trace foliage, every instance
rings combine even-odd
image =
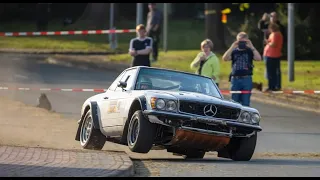
[[[303,19],[301,18],[297,12],[295,12],[295,16],[294,20],[295,20],[294,24],[295,38],[295,54],[297,58],[304,58],[308,56],[311,52],[312,46],[312,40],[310,28],[309,24],[307,20],[309,18]],[[279,19],[282,24],[286,27],[288,28],[288,14],[287,3],[277,3],[277,14],[279,15]],[[285,41],[284,46],[284,54],[286,54],[287,50],[287,44]]]
[[[314,46],[320,44],[312,42],[312,36],[310,26],[307,20],[309,18],[302,19],[296,12],[295,17],[295,24],[294,28],[295,32],[295,55],[297,59],[302,59],[319,58],[317,57],[311,57],[312,49],[314,49]],[[262,51],[263,47],[262,38],[263,40],[263,35],[261,31],[257,27],[258,22],[261,16],[256,16],[253,14],[244,14],[244,23],[240,25],[240,27],[235,31],[242,31],[246,32],[257,49],[259,49]],[[277,3],[277,7],[276,11],[278,15],[280,22],[285,26],[287,31],[288,23],[288,12],[286,3]],[[283,53],[284,57],[286,57],[287,51],[287,42],[284,42]],[[289,34],[285,34],[286,36]]]

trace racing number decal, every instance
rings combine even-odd
[[[120,101],[111,101],[107,112],[110,113],[115,113],[119,112],[120,106]]]

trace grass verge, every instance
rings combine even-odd
[[[23,49],[42,49],[61,50],[65,51],[70,50],[95,51],[103,51],[112,52],[109,46],[109,35],[81,35],[59,36],[11,37],[0,37],[0,48]],[[186,50],[199,48],[199,43],[204,37],[204,22],[201,20],[193,20],[187,21],[171,20],[169,23],[168,48],[176,50]],[[15,23],[1,25],[0,30],[2,32],[19,32],[36,31],[35,23],[17,22]],[[124,34],[117,34],[118,43],[118,47],[116,51],[127,51],[130,39],[135,37],[136,33],[126,33]],[[48,31],[75,30],[80,30],[78,29],[71,29],[67,27],[63,27],[59,21],[53,21],[49,23]],[[117,23],[117,29],[135,29],[135,21],[122,21]],[[79,29],[83,31],[88,29]],[[160,43],[160,47],[162,47],[161,42]]]

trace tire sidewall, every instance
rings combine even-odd
[[[140,118],[138,112],[139,114],[138,110],[137,112],[135,112],[130,120],[130,122],[128,128],[127,139],[127,143],[130,148],[133,148],[137,142],[140,134],[140,128],[139,131],[139,132],[134,143],[131,144],[129,141],[131,141],[132,127],[134,122],[137,121],[139,125],[139,128],[141,127],[140,124]]]
[[[233,151],[231,156],[233,160],[240,161],[249,161],[252,157],[255,151],[257,140],[257,132],[254,132],[256,133],[252,136],[246,139],[242,139],[240,142],[238,147]]]
[[[83,120],[81,125],[80,138],[80,143],[82,147],[86,147],[90,141],[91,136],[93,132],[93,131],[92,129],[87,140],[84,144],[82,141],[82,137],[83,129],[84,125],[88,119],[89,118],[91,117],[91,121],[92,119],[91,113],[92,112],[88,111],[85,116]]]

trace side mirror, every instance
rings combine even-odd
[[[119,87],[123,89],[127,87],[127,83],[122,81],[119,81],[117,85]]]

